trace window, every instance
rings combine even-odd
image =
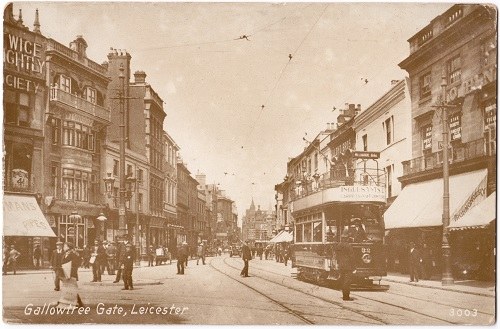
[[[393,116],[391,116],[391,117],[385,120],[385,122],[383,122],[383,128],[385,132],[386,138],[386,145],[390,145],[393,141]]]
[[[60,84],[60,89],[66,92],[70,93],[71,91],[71,79],[68,77],[61,75],[59,80]]]
[[[90,174],[88,173],[77,170],[63,168],[63,199],[68,200],[81,201],[88,202],[88,190],[90,185],[89,182]]]
[[[303,242],[303,224],[299,224],[294,228],[296,228],[295,237],[296,242]]]
[[[94,139],[94,134],[90,127],[75,122],[69,121],[64,121],[63,126],[63,145],[72,146],[86,150],[92,151],[95,150]]]
[[[314,223],[309,222],[304,224],[304,242],[312,242],[312,224]]]
[[[61,140],[61,120],[56,118],[53,118],[51,122],[52,122],[52,130],[51,134],[52,140],[52,145],[59,145]]]
[[[56,162],[52,162],[51,167],[51,183],[50,181],[51,188],[51,192],[52,196],[57,197],[59,196],[58,189],[59,191],[59,179],[60,171],[59,164]]]
[[[322,228],[322,222],[314,222],[313,225],[313,242],[322,242],[322,235],[323,237]]]
[[[141,183],[143,182],[143,171],[142,169],[138,169],[137,178],[138,182]]]
[[[127,167],[127,176],[132,177],[133,177],[133,172],[132,165],[128,164]]]
[[[420,77],[420,98],[425,98],[431,96],[431,73],[429,72]]]
[[[363,151],[368,151],[368,147],[367,134],[366,134],[362,136],[363,147]]]
[[[91,103],[96,104],[96,90],[90,87],[86,87],[84,91],[84,98]]]
[[[387,180],[386,184],[387,188],[387,198],[393,197],[392,196],[392,165],[386,167],[386,171],[387,175],[386,174]]]
[[[119,161],[117,160],[113,160],[113,174],[114,176],[118,176],[119,172]]]
[[[31,119],[30,118],[31,111],[30,108],[30,98],[29,94],[20,92],[19,93],[9,90],[5,90],[4,95],[4,124],[12,124],[24,127],[29,127]]]
[[[460,56],[457,56],[448,61],[447,67],[448,73],[448,81],[450,85],[460,81],[461,79],[461,61]]]

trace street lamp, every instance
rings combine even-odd
[[[120,161],[120,174],[119,179],[120,183],[119,198],[119,230],[122,235],[126,228],[125,203],[126,185],[125,162],[125,96],[125,80],[124,69],[123,64],[120,64],[119,71],[120,71],[119,78],[121,82],[121,89],[119,97],[120,103],[120,113],[121,121],[119,126],[120,140],[119,138]]]
[[[105,231],[104,229],[105,223],[107,220],[107,219],[103,213],[102,214],[101,212],[97,218],[98,222],[99,220],[100,226],[100,227],[102,235],[102,241],[106,240],[105,239]]]
[[[103,179],[105,184],[105,189],[107,193],[108,197],[111,197],[112,195],[115,179],[110,175],[112,175],[111,173],[107,173],[107,178],[105,178]]]
[[[438,107],[440,107],[442,112],[442,117],[443,153],[443,205],[442,220],[443,226],[442,249],[443,264],[442,275],[442,285],[453,285],[454,281],[451,269],[451,251],[448,238],[449,236],[450,211],[449,198],[449,173],[448,150],[449,145],[448,126],[448,107],[454,107],[447,104],[446,97],[446,87],[447,85],[446,76],[443,71],[441,86],[441,101]]]
[[[74,247],[77,248],[78,248],[77,237],[77,224],[81,219],[82,217],[78,214],[76,210],[75,210],[69,215],[69,219],[70,221],[73,225],[74,232],[73,236],[74,242]]]

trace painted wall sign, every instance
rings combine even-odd
[[[15,69],[20,72],[26,73],[32,75],[42,78],[44,77],[45,65],[45,51],[43,45],[40,43],[35,42],[34,37],[30,40],[24,38],[20,35],[17,35],[12,32],[4,32],[4,63],[8,68]]]
[[[428,125],[423,128],[423,148],[424,150],[431,149],[432,147],[432,126],[430,125]]]
[[[461,121],[460,114],[458,113],[451,116],[449,124],[450,128],[451,141],[460,140],[461,138]]]

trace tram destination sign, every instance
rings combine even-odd
[[[380,152],[361,151],[353,151],[352,156],[353,158],[366,159],[379,159],[380,157]]]

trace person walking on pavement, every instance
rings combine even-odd
[[[101,275],[105,273],[107,267],[107,269],[109,273],[109,269],[107,259],[107,251],[108,245],[107,241],[103,241],[102,243],[102,247],[104,251],[104,255],[102,257],[100,264],[100,269]]]
[[[11,265],[13,272],[14,275],[16,275],[17,264],[17,260],[21,254],[20,252],[16,250],[14,245],[11,245],[10,251],[9,254],[9,264]]]
[[[197,248],[197,266],[199,263],[200,258],[202,260],[202,264],[205,265],[205,248],[203,242],[201,242]]]
[[[351,278],[353,273],[354,265],[354,252],[352,246],[348,243],[349,239],[349,233],[345,229],[341,236],[341,242],[334,246],[335,255],[339,267],[340,275],[340,281],[342,285],[342,292],[344,301],[350,301],[354,300],[350,297],[350,292]]]
[[[39,245],[36,245],[33,254],[34,260],[34,264],[36,269],[39,269],[40,265],[41,254],[41,250]]]
[[[244,267],[241,272],[240,275],[243,277],[249,277],[248,273],[249,267],[249,260],[253,259],[252,258],[251,250],[250,249],[248,245],[248,240],[247,240],[243,243],[242,252],[242,258],[244,262]]]
[[[114,241],[112,241],[108,246],[106,250],[107,262],[108,271],[108,275],[115,275],[116,254],[116,249],[117,249]]]
[[[125,254],[126,248],[126,244],[130,243],[129,242],[129,237],[130,236],[126,235],[124,237],[124,241],[118,245],[116,255],[116,263],[117,271],[115,279],[112,283],[117,283],[120,281],[122,274],[122,269],[121,265],[123,262]],[[137,256],[140,257],[140,255]]]
[[[62,272],[62,261],[64,257],[63,248],[63,242],[58,241],[56,244],[56,248],[57,249],[52,252],[51,261],[51,269],[53,269],[55,278],[54,279],[55,289],[54,287],[55,292],[60,290],[60,281],[63,276],[64,278],[64,274]]]
[[[78,269],[80,265],[81,261],[80,255],[74,250],[74,245],[70,242],[66,242],[63,247],[63,253],[62,264],[69,264],[69,273],[65,273],[65,271],[61,268],[60,273],[61,271],[62,290],[62,294],[57,304],[57,308],[70,309],[74,307],[83,307],[83,303],[78,293],[78,287],[77,283],[78,279]]]
[[[121,289],[123,290],[133,290],[133,283],[132,276],[134,260],[135,258],[134,251],[131,244],[128,242],[125,246],[125,250],[122,264],[123,274],[124,288]]]
[[[183,275],[184,273],[185,266],[184,266],[186,261],[188,257],[187,242],[183,242],[181,246],[178,248],[177,263],[177,274]]]
[[[154,262],[156,254],[156,251],[153,245],[150,245],[148,251],[148,267],[153,266],[154,266]]]
[[[410,276],[410,282],[418,282],[419,280],[419,275],[421,258],[420,253],[416,247],[414,242],[410,242],[409,262]]]
[[[101,267],[100,269],[101,264],[105,259],[105,251],[103,247],[99,243],[99,241],[95,240],[94,245],[92,248],[91,253],[91,257],[89,262],[92,264],[93,276],[93,280],[90,282],[102,282],[101,279]]]
[[[89,262],[91,255],[90,250],[87,245],[84,245],[83,252],[82,251],[83,263],[83,267],[87,269],[90,268],[90,264]]]

